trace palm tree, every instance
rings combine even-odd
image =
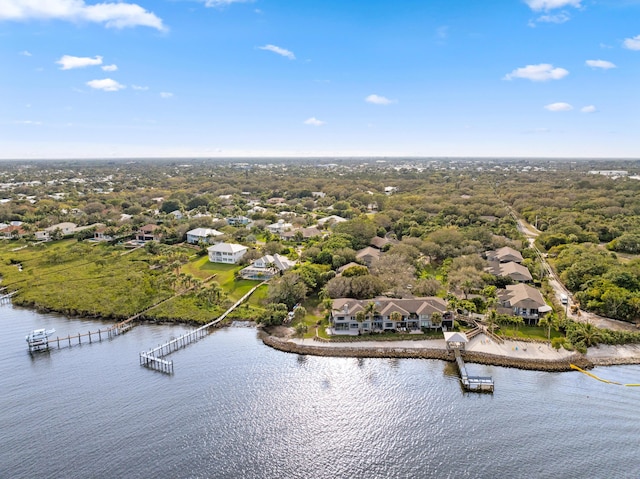
[[[393,311],[392,313],[391,311],[390,317],[389,319],[395,323],[401,322],[402,320],[402,315],[401,313],[397,311]]]
[[[431,324],[437,327],[441,326],[443,318],[442,314],[438,312],[434,312],[431,316]]]
[[[359,334],[362,334],[362,325],[363,323],[366,319],[366,315],[364,311],[365,310],[360,310],[356,312],[355,318],[358,323],[359,327]]]
[[[496,325],[498,321],[498,317],[497,313],[495,309],[491,309],[486,316],[486,320],[490,328],[491,333],[493,334],[494,332],[495,325]]]
[[[377,312],[377,306],[375,302],[371,301],[364,307],[364,312],[367,318],[370,320],[371,324],[371,331],[375,330],[374,329],[374,319],[375,315]]]

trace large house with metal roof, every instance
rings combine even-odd
[[[219,243],[211,246],[207,249],[210,262],[219,263],[235,264],[239,262],[247,251],[247,247],[242,245],[230,243]]]

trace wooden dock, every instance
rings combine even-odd
[[[16,294],[17,294],[17,291],[14,291],[9,293],[3,294],[0,297],[0,303],[10,302],[12,297]],[[3,291],[7,289],[5,287]]]
[[[61,349],[66,347],[70,347],[75,345],[90,344],[114,338],[132,329],[134,325],[128,320],[126,320],[104,330],[100,329],[96,331],[89,331],[85,333],[78,332],[78,333],[74,335],[68,334],[68,336],[64,337],[49,338],[49,345],[51,348],[54,344],[57,349]]]
[[[254,287],[232,306],[220,316],[214,320],[190,332],[184,334],[157,347],[139,354],[139,359],[140,365],[168,374],[174,374],[173,361],[165,359],[168,355],[193,343],[203,338],[208,335],[210,329],[216,326],[221,322],[235,309],[250,297],[256,289],[267,282],[263,282]]]
[[[458,368],[461,378],[461,383],[466,391],[477,392],[488,392],[492,393],[494,390],[494,383],[492,377],[474,376],[469,376],[467,373],[465,364],[463,360],[459,349],[454,349],[455,357]]]

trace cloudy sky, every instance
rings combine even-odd
[[[172,157],[375,155],[383,156],[640,157],[640,0],[303,0],[124,0],[0,0],[0,158]]]

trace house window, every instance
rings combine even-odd
[[[384,328],[386,329],[390,329],[394,328],[394,323],[390,322],[385,322],[384,324]]]
[[[353,329],[358,329],[358,323],[350,323],[350,328]]]

